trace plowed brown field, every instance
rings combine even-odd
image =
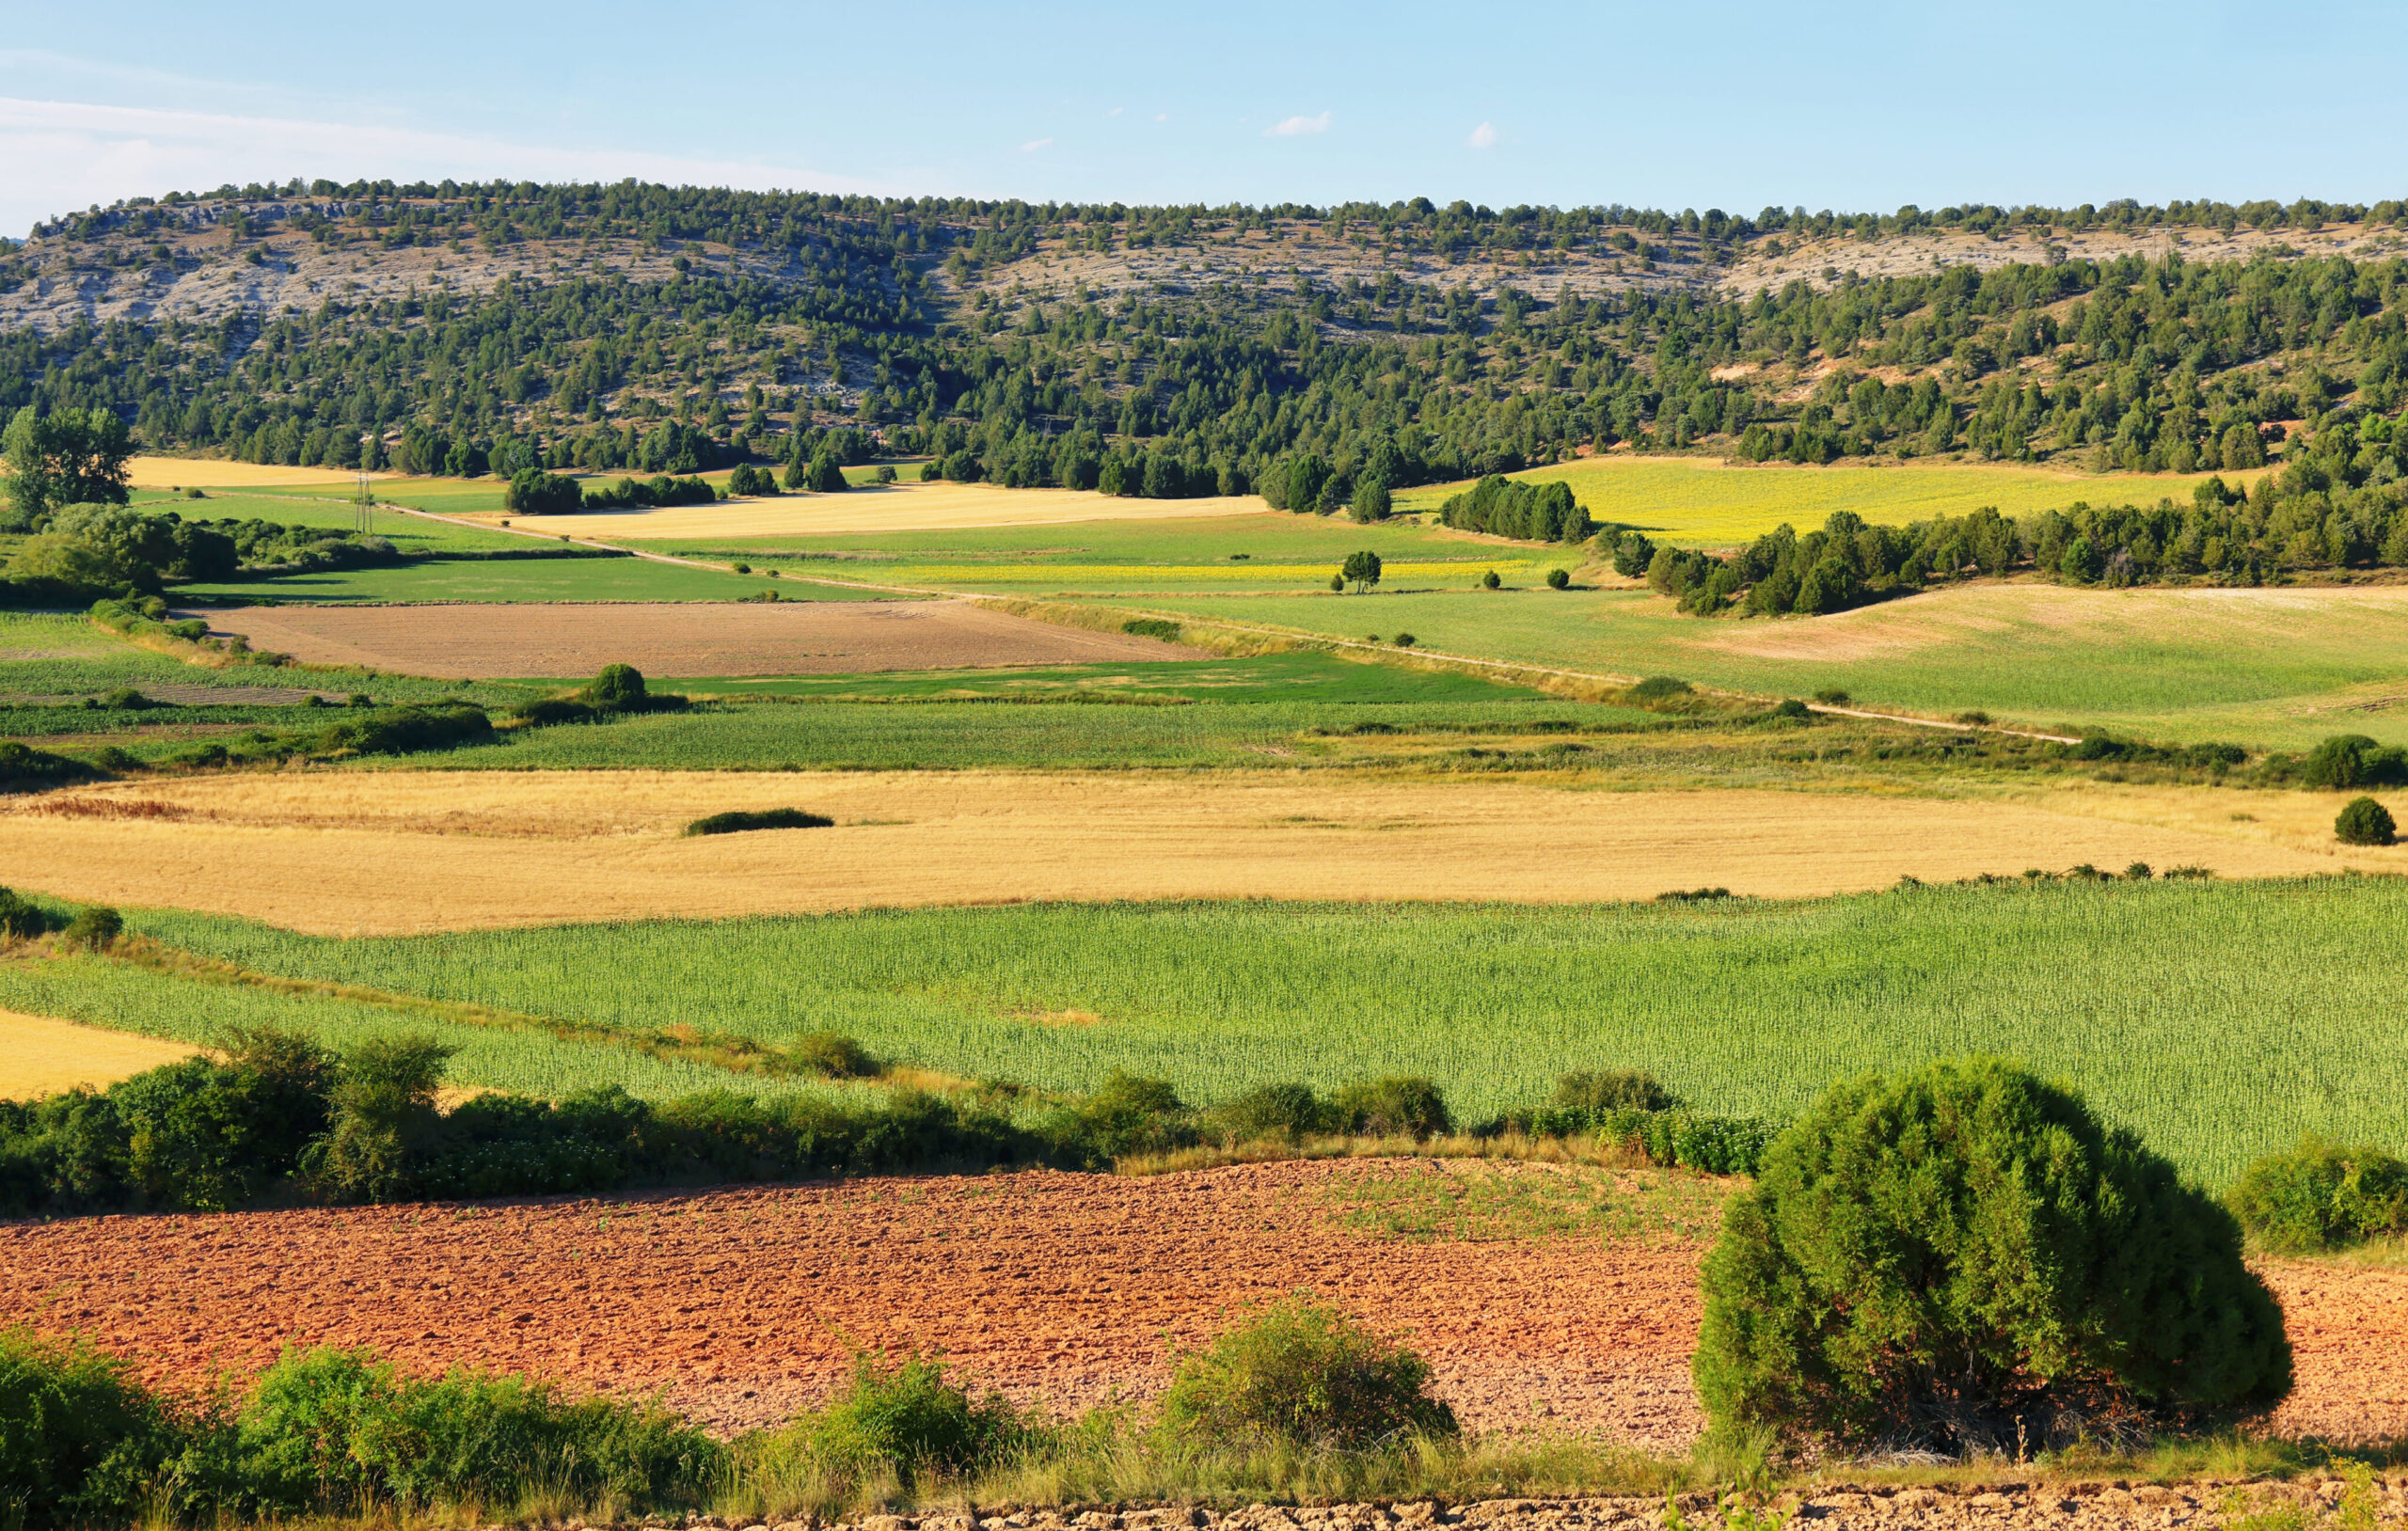
[[[1391,1239],[1340,1225],[1335,1210],[1354,1177],[1498,1173],[1449,1161],[1386,1161],[1244,1166],[1143,1179],[1044,1173],[736,1189],[615,1200],[99,1219],[0,1229],[0,1315],[51,1331],[79,1330],[161,1379],[188,1381],[263,1365],[286,1343],[368,1343],[421,1370],[466,1363],[528,1370],[621,1393],[664,1392],[672,1404],[723,1428],[769,1423],[827,1396],[846,1373],[850,1345],[940,1348],[977,1380],[1060,1408],[1152,1392],[1164,1380],[1166,1348],[1205,1337],[1231,1306],[1310,1287],[1381,1328],[1404,1330],[1434,1365],[1436,1389],[1479,1428],[1545,1424],[1602,1431],[1638,1444],[1678,1447],[1701,1424],[1687,1368],[1699,1320],[1695,1240],[1569,1235],[1495,1241]],[[2289,1314],[2301,1381],[2277,1428],[2360,1440],[2408,1431],[2408,1273],[2283,1264],[2269,1271]]]
[[[767,604],[425,605],[352,608],[297,607],[206,612],[214,632],[242,634],[257,648],[287,653],[307,663],[359,665],[437,678],[590,677],[609,663],[628,663],[653,677],[821,674],[1202,658],[1202,651],[1149,639],[1048,624],[956,600],[819,602],[803,600]]]

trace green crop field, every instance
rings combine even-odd
[[[2394,589],[2261,591],[2089,591],[2018,582],[1960,588],[1819,619],[1700,619],[1680,615],[1671,601],[1636,590],[1238,597],[1164,594],[1148,598],[1146,609],[1352,639],[1410,631],[1424,648],[1450,654],[1622,675],[1673,674],[1695,683],[1780,696],[1844,688],[1860,702],[1945,716],[1974,708],[2027,724],[2100,727],[2167,741],[2230,740],[2260,748],[2298,748],[2344,731],[2408,743],[2408,710],[2392,706],[2408,677],[2408,591]]]
[[[684,769],[1101,769],[1215,766],[1285,767],[1309,761],[1298,736],[1308,729],[1366,723],[1492,726],[1505,733],[1539,720],[1621,721],[1647,715],[1549,699],[1393,704],[1281,701],[1244,704],[1142,705],[1063,702],[1033,706],[1005,701],[762,702],[689,714],[642,716],[599,725],[567,725],[529,731],[490,746],[358,763],[358,769],[623,768]]]
[[[2014,518],[2075,502],[2152,504],[2165,496],[2186,501],[2204,475],[2087,475],[2008,465],[1856,462],[1830,466],[1727,465],[1719,459],[1621,455],[1576,460],[1512,476],[1522,481],[1568,482],[1595,520],[1640,527],[1660,540],[1693,545],[1720,545],[1752,539],[1786,522],[1800,531],[1817,529],[1836,511],[1851,511],[1870,523],[1901,525],[1990,506]],[[1435,510],[1445,498],[1469,486],[1461,483],[1408,489],[1395,496],[1400,511]]]
[[[1569,908],[1232,904],[1048,906],[542,928],[392,939],[322,939],[225,918],[150,910],[132,917],[146,935],[262,972],[641,1030],[686,1022],[775,1040],[833,1027],[888,1056],[959,1076],[998,1076],[1053,1088],[1087,1088],[1116,1068],[1168,1079],[1207,1101],[1270,1080],[1330,1083],[1386,1073],[1428,1074],[1467,1118],[1543,1097],[1560,1071],[1579,1066],[1646,1066],[1704,1108],[1786,1118],[1832,1080],[1970,1051],[2004,1053],[2081,1086],[2106,1111],[2211,1182],[2308,1129],[2392,1143],[2408,1142],[2408,1065],[2392,1035],[2408,984],[2391,964],[2367,961],[2408,918],[2408,881],[2337,878],[2287,883],[2070,884],[1942,889],[1791,903]],[[74,1013],[184,1037],[193,1024],[169,1008],[119,1014],[96,985]],[[1068,1010],[1101,1018],[1077,1027],[1041,1022]],[[8,980],[0,1002],[32,1005]]]
[[[327,571],[178,587],[174,594],[184,599],[270,596],[281,601],[307,603],[405,603],[421,602],[526,603],[599,601],[675,602],[727,602],[774,590],[786,600],[848,600],[892,598],[883,592],[790,581],[781,586],[761,578],[630,557],[584,559],[437,561],[394,567]]]
[[[1543,693],[1475,675],[1360,661],[1319,650],[1218,660],[1173,660],[1109,665],[825,676],[663,680],[660,684],[695,696],[931,701],[970,698],[1056,702],[1126,699],[1160,702],[1258,703],[1262,702],[1399,703],[1545,700]],[[1633,709],[1605,709],[1639,720],[1650,716]],[[1584,718],[1598,710],[1582,708]]]
[[[602,1084],[614,1084],[650,1099],[719,1088],[764,1095],[829,1089],[807,1081],[735,1074],[673,1058],[658,1058],[606,1043],[568,1041],[545,1033],[459,1024],[426,1009],[410,1010],[331,996],[283,993],[253,986],[199,982],[119,962],[70,955],[47,960],[0,961],[0,1007],[201,1045],[220,1044],[234,1030],[268,1025],[307,1034],[339,1050],[363,1040],[406,1034],[430,1035],[459,1050],[449,1068],[450,1082],[552,1097]]]
[[[153,513],[173,512],[187,520],[254,519],[345,534],[357,529],[357,507],[339,500],[264,491],[215,491],[200,501],[151,491],[136,491],[133,502],[138,508]],[[373,531],[407,553],[530,546],[530,540],[508,533],[418,516],[384,508],[373,513]]]

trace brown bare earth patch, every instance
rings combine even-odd
[[[243,634],[255,647],[287,653],[305,662],[358,665],[439,678],[589,677],[610,663],[628,663],[655,677],[814,674],[1197,658],[1198,651],[1149,639],[1057,627],[958,601],[870,601],[817,604],[805,601],[770,604],[427,605],[392,607],[248,608],[206,613],[214,631]]]
[[[2312,850],[2200,829],[2119,821],[2030,804],[1733,790],[1650,793],[1643,813],[1603,811],[1592,787],[1528,781],[1402,781],[1336,773],[1036,773],[385,772],[294,770],[99,785],[23,800],[0,811],[0,857],[11,884],[78,901],[206,908],[326,934],[386,933],[571,921],[1069,899],[1242,898],[1617,901],[1701,886],[1790,898],[2039,868],[2205,865],[2229,876],[2287,876],[2397,864],[2408,852]],[[713,812],[797,807],[835,818],[832,828],[683,839],[683,826]],[[131,806],[147,801],[183,813],[163,821]]]
[[[1236,1307],[1305,1287],[1335,1300],[1378,1328],[1403,1332],[1434,1363],[1436,1388],[1476,1428],[1561,1426],[1661,1449],[1683,1446],[1702,1424],[1687,1374],[1699,1321],[1697,1240],[1667,1235],[1394,1239],[1348,1226],[1336,1207],[1349,1183],[1394,1174],[1399,1160],[1246,1165],[1143,1178],[1044,1173],[860,1181],[592,1200],[87,1220],[13,1227],[0,1250],[0,1313],[52,1332],[81,1331],[160,1380],[197,1383],[218,1367],[258,1368],[288,1343],[371,1344],[421,1372],[464,1363],[531,1371],[625,1395],[664,1390],[671,1403],[722,1429],[772,1423],[831,1394],[854,1346],[940,1348],[974,1379],[1060,1410],[1160,1388],[1168,1349],[1202,1340]],[[2361,1442],[2408,1429],[2408,1273],[2285,1263],[2268,1269],[2290,1316],[2301,1381],[2276,1428]],[[1404,1160],[1414,1173],[1546,1176],[1550,1166],[1481,1167]]]

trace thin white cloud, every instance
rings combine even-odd
[[[176,190],[205,191],[226,182],[282,182],[290,178],[471,180],[613,181],[628,177],[677,184],[880,194],[900,188],[797,166],[611,149],[569,149],[387,125],[242,116],[0,97],[0,162],[10,168],[0,180],[0,231],[24,230],[39,220],[93,204]]]
[[[1499,141],[1498,132],[1490,121],[1481,121],[1471,133],[1466,141],[1469,147],[1481,150],[1492,148]]]
[[[1124,112],[1124,107],[1116,106],[1110,109],[1106,114],[1108,118],[1117,118],[1122,116]]]
[[[1024,154],[1034,152],[1051,147],[1055,141],[1051,137],[1041,137],[1022,143],[1019,147],[1019,151]]]
[[[1152,120],[1158,123],[1165,123],[1170,119],[1169,115],[1165,112],[1154,114]]]
[[[1314,116],[1296,115],[1284,118],[1265,130],[1264,135],[1290,136],[1325,133],[1333,125],[1333,111],[1325,110]]]

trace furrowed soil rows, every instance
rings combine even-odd
[[[0,1256],[0,1311],[51,1332],[77,1331],[137,1362],[150,1379],[198,1384],[220,1366],[255,1370],[289,1343],[372,1344],[420,1372],[464,1364],[524,1370],[633,1396],[652,1393],[723,1430],[770,1424],[827,1397],[847,1374],[853,1347],[940,1349],[974,1380],[1061,1410],[1160,1389],[1168,1348],[1197,1343],[1234,1307],[1308,1287],[1409,1340],[1434,1362],[1436,1388],[1475,1428],[1570,1428],[1667,1450],[1684,1445],[1702,1425],[1687,1370],[1698,1326],[1695,1239],[1575,1234],[1502,1240],[1387,1239],[1340,1225],[1331,1207],[1349,1181],[1410,1174],[1496,1174],[1489,1168],[1408,1160],[1245,1166],[1142,1179],[1044,1173],[742,1189],[609,1200],[83,1220],[14,1228]],[[2270,1271],[2290,1315],[2301,1381],[2275,1428],[2363,1442],[2408,1429],[2408,1273],[2282,1264]]]
[[[1202,658],[1202,652],[1149,639],[1049,624],[954,601],[857,601],[815,604],[807,599],[771,604],[452,605],[252,608],[204,613],[217,633],[242,633],[255,647],[287,653],[305,662],[358,665],[439,678],[590,677],[610,663],[628,663],[654,677],[824,674]]]
[[[1045,900],[1232,898],[1576,902],[1641,899],[1710,882],[1738,893],[1792,898],[2047,867],[2202,864],[2228,876],[2274,876],[2400,865],[2408,852],[2382,849],[2350,855],[2026,806],[1743,790],[1612,795],[1526,782],[1404,781],[1271,773],[374,772],[252,774],[80,788],[0,810],[0,859],[14,884],[78,901],[197,908],[340,936],[562,922]],[[835,818],[830,829],[689,839],[683,826],[714,812],[800,807]]]

